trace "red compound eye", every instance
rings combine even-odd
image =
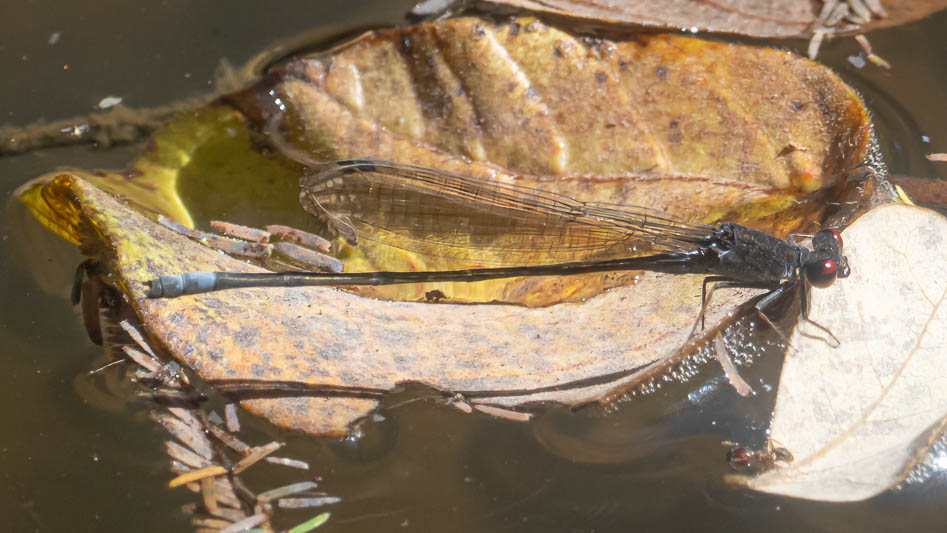
[[[806,265],[806,277],[813,286],[820,288],[825,288],[833,284],[837,276],[837,263],[830,259]]]
[[[839,251],[843,249],[843,241],[841,236],[839,232],[833,229],[834,230],[829,230],[832,234],[839,247]]]

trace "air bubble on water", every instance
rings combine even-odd
[[[919,462],[905,478],[903,482],[896,487],[900,489],[923,484],[934,483],[941,485],[947,485],[947,433],[943,433],[934,441],[925,457]]]
[[[874,131],[872,131],[872,135],[865,160],[870,168],[877,174],[883,176],[888,174],[888,171],[883,154]]]
[[[646,395],[653,394],[657,389],[656,385],[653,379],[647,382],[641,386],[638,390],[639,394]]]
[[[706,396],[712,392],[716,389],[716,379],[703,385],[697,389],[693,391],[688,394],[688,399],[691,403],[696,404],[700,402],[702,398]]]

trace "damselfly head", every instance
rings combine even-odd
[[[839,232],[833,229],[824,229],[815,233],[812,239],[812,245],[814,250],[819,251],[834,251],[839,255],[841,255],[843,248],[843,243],[842,238]]]
[[[841,235],[835,229],[825,229],[817,232],[812,239],[813,250],[810,254],[805,266],[805,277],[814,287],[825,288],[833,284],[836,278],[844,278],[850,276],[850,268],[846,257],[842,255],[843,243]]]

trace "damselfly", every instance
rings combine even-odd
[[[300,198],[304,208],[321,216],[352,246],[366,238],[405,248],[420,247],[441,249],[446,256],[463,255],[472,248],[487,248],[506,265],[536,260],[537,252],[552,263],[436,271],[334,273],[312,272],[260,273],[201,272],[164,276],[149,282],[148,297],[157,298],[249,287],[380,285],[429,282],[470,282],[512,277],[565,275],[626,270],[643,270],[679,274],[703,274],[702,310],[708,299],[707,286],[761,288],[772,291],[756,304],[761,317],[775,328],[762,309],[791,287],[797,287],[802,300],[802,318],[831,335],[827,329],[808,319],[807,286],[827,287],[850,272],[839,232],[826,228],[812,235],[811,249],[797,244],[806,236],[792,235],[786,240],[731,222],[715,226],[685,222],[650,208],[583,202],[559,194],[432,169],[372,159],[338,161],[325,170],[303,179]]]

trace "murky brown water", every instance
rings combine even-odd
[[[945,483],[934,483],[921,494],[886,495],[860,504],[830,505],[761,496],[727,488],[719,480],[726,470],[720,438],[732,438],[737,422],[762,407],[735,401],[725,387],[694,405],[686,396],[717,377],[712,369],[689,386],[672,387],[651,398],[627,404],[610,416],[553,412],[528,426],[466,416],[430,402],[411,402],[383,413],[386,418],[368,427],[366,440],[357,447],[283,434],[261,422],[243,419],[260,441],[276,437],[291,443],[285,454],[309,459],[328,493],[344,498],[323,530],[599,531],[652,530],[769,531],[829,530],[838,531],[940,530],[944,523]],[[135,151],[131,147],[100,153],[79,146],[0,160],[0,345],[3,349],[4,430],[0,439],[0,511],[7,531],[162,531],[191,529],[178,507],[193,500],[189,493],[164,488],[170,476],[161,443],[167,436],[146,419],[147,406],[103,394],[100,381],[86,376],[102,352],[87,340],[77,314],[68,305],[68,288],[80,254],[42,229],[9,197],[12,190],[33,176],[62,164],[95,169],[121,167]],[[6,6],[0,22],[0,72],[4,72],[0,121],[21,124],[85,114],[103,97],[117,94],[130,106],[151,106],[204,93],[221,56],[240,64],[272,42],[316,26],[328,34],[365,24],[400,21],[399,15],[412,1],[377,2],[382,8],[344,1],[227,2],[219,3],[173,1],[145,4],[110,1],[80,4],[46,0]],[[947,13],[919,23],[870,35],[875,50],[895,66],[890,74],[871,67],[856,69],[845,59],[859,50],[852,39],[826,43],[821,58],[861,91],[874,113],[883,150],[892,173],[947,178],[947,165],[934,166],[922,157],[928,151],[947,151],[947,106],[942,105],[947,73],[943,44],[947,28]],[[750,374],[772,380],[775,363],[753,367]]]

